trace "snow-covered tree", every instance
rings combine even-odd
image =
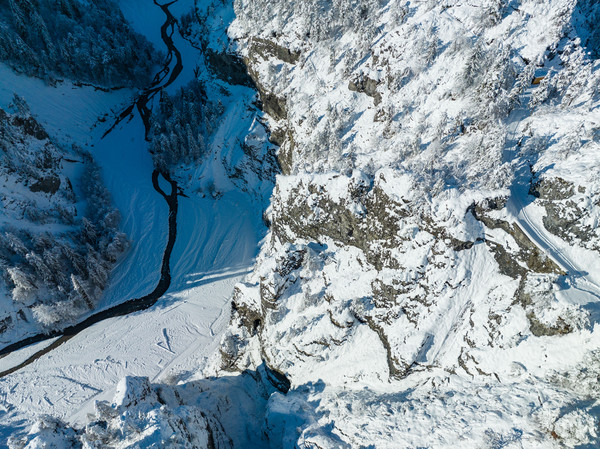
[[[0,15],[0,57],[16,70],[46,79],[66,76],[77,81],[89,82],[111,87],[121,85],[142,86],[149,83],[153,65],[159,61],[159,56],[144,38],[131,30],[114,0],[82,3],[72,0],[8,0],[8,14]]]
[[[161,93],[158,113],[153,116],[151,131],[152,140],[151,147],[155,166],[165,170],[173,165],[181,162],[188,163],[201,160],[206,150],[206,138],[212,131],[213,125],[223,112],[222,107],[219,103],[211,103],[207,97],[204,85],[198,81],[193,81],[171,97],[165,91]]]
[[[12,292],[13,300],[17,302],[26,302],[33,298],[36,288],[33,283],[30,276],[20,268],[16,266],[7,268],[7,272],[13,285]]]

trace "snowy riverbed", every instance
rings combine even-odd
[[[215,156],[208,158],[204,168],[184,171],[180,184],[187,196],[179,199],[178,233],[171,259],[172,284],[167,293],[150,309],[127,316],[106,320],[87,329],[30,365],[0,380],[0,439],[26,423],[22,420],[43,413],[77,421],[93,408],[94,399],[110,398],[118,381],[126,375],[143,375],[155,380],[198,369],[206,356],[214,350],[229,319],[229,300],[235,284],[251,269],[264,226],[261,220],[263,201],[234,187],[218,167],[220,160],[217,156],[228,140],[248,132],[255,121],[251,113],[239,118],[240,105],[251,101],[251,94],[246,92],[237,99],[226,102],[221,131],[217,130],[211,148]],[[123,121],[105,138],[101,138],[111,119],[96,127],[98,117],[119,112],[132,99],[133,91],[120,90],[108,93],[64,83],[52,88],[39,81],[12,74],[8,68],[0,66],[6,76],[0,91],[0,106],[6,106],[15,92],[27,99],[33,113],[57,141],[64,143],[73,141],[89,150],[102,168],[104,179],[122,216],[122,229],[132,241],[132,247],[113,272],[99,308],[105,308],[149,293],[159,280],[161,260],[167,239],[167,205],[152,187],[151,176],[153,165],[144,136],[144,126],[139,116]],[[123,12],[137,30],[158,46],[160,39],[159,27],[165,20],[159,7],[145,7],[143,17],[136,13],[140,4],[128,3]],[[175,32],[175,42],[183,55],[184,70],[176,82],[168,88],[172,92],[192,79],[197,56],[196,50]],[[15,365],[28,356],[32,348],[26,348],[0,361],[0,371]],[[204,192],[202,185],[212,176],[211,183],[220,187],[220,195],[216,198]],[[194,3],[181,0],[176,12],[183,12]]]

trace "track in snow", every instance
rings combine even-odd
[[[9,345],[0,350],[0,358],[27,346],[54,338],[59,337],[56,341],[32,355],[23,362],[0,373],[0,378],[13,373],[37,360],[72,338],[83,330],[97,323],[106,319],[124,315],[149,308],[167,291],[171,283],[170,262],[171,254],[176,240],[177,226],[178,195],[183,195],[175,181],[171,179],[169,174],[154,170],[152,174],[152,183],[154,190],[164,198],[169,208],[168,221],[168,240],[163,254],[160,279],[152,292],[140,298],[132,299],[110,308],[101,311],[88,317],[84,321],[60,331],[38,334]],[[118,116],[111,128],[103,134],[105,138],[120,123],[125,119],[131,117],[136,107],[144,124],[146,139],[150,128],[151,109],[148,104],[156,94],[173,83],[182,71],[183,67],[181,54],[174,44],[172,36],[175,30],[176,20],[169,10],[169,6],[173,4],[178,0],[163,5],[154,0],[154,4],[160,7],[167,17],[161,28],[161,36],[168,49],[168,53],[163,69],[157,73],[151,86],[142,92],[140,96]],[[159,174],[171,185],[171,194],[166,194],[160,186]],[[172,59],[175,58],[175,66],[171,69]]]
[[[169,238],[163,256],[160,279],[155,289],[147,295],[136,299],[132,299],[113,307],[99,312],[89,317],[80,323],[60,331],[44,334],[39,334],[8,346],[0,350],[0,355],[5,356],[18,349],[53,338],[59,337],[55,342],[32,355],[20,364],[0,373],[0,378],[13,373],[37,360],[69,340],[82,331],[99,322],[107,319],[125,315],[138,311],[144,310],[155,304],[158,299],[165,294],[171,284],[170,257],[175,243],[177,231],[177,221],[176,221],[178,205],[177,197],[181,194],[176,182],[171,179],[168,174],[161,174],[171,185],[171,193],[167,195],[161,188],[159,184],[159,173],[156,169],[152,175],[153,186],[157,192],[163,196],[169,207]]]
[[[514,187],[507,203],[507,209],[514,219],[516,223],[532,242],[537,246],[564,271],[568,278],[572,287],[576,289],[594,296],[600,300],[600,288],[593,280],[589,279],[590,273],[587,271],[570,257],[566,249],[567,244],[561,241],[556,237],[548,235],[541,223],[537,223],[537,220],[529,213],[528,204],[524,197],[529,193],[525,193]]]
[[[594,280],[589,278],[590,274],[573,259],[568,253],[568,244],[555,236],[549,236],[543,225],[530,212],[530,207],[534,200],[529,193],[531,178],[531,167],[523,164],[516,170],[515,179],[506,206],[508,212],[512,217],[517,225],[534,244],[544,252],[568,277],[571,287],[600,299],[600,287]],[[530,85],[521,96],[521,107],[513,111],[511,119],[512,123],[509,127],[509,137],[506,145],[515,147],[506,150],[514,156],[517,150],[518,144],[516,137],[520,123],[528,116],[527,109],[534,87]],[[541,68],[534,76],[546,76],[547,71]]]

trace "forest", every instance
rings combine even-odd
[[[102,182],[100,170],[88,153],[77,148],[68,152],[53,143],[38,122],[30,114],[24,101],[16,96],[11,113],[0,110],[0,196],[3,208],[0,217],[0,277],[14,304],[6,307],[6,311],[17,311],[21,318],[35,320],[46,330],[67,324],[95,306],[107,284],[109,273],[119,257],[130,246],[126,236],[119,231],[120,214],[111,204],[111,196]],[[75,165],[81,176],[71,179],[64,167],[66,163]]]
[[[132,30],[125,20],[120,10],[113,0],[94,0],[83,2],[76,0],[1,0],[0,5],[0,60],[10,65],[13,70],[43,79],[51,83],[64,77],[79,82],[90,83],[107,88],[122,87],[142,87],[151,80],[152,69],[160,60],[160,56],[146,39]]]
[[[153,114],[150,133],[151,139],[151,150],[155,166],[160,169],[166,170],[179,163],[198,162],[207,150],[207,137],[213,132],[218,119],[223,113],[224,109],[220,101],[212,102],[208,100],[205,85],[201,81],[195,80],[172,95],[162,92],[161,93],[158,111]]]

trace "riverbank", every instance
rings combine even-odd
[[[46,413],[74,422],[84,421],[98,399],[110,399],[114,388],[123,376],[146,376],[155,381],[170,381],[183,378],[202,369],[207,357],[216,350],[230,315],[229,302],[235,285],[250,271],[261,239],[266,231],[261,217],[273,187],[251,178],[252,189],[243,188],[230,178],[225,162],[239,159],[240,155],[233,152],[234,144],[244,138],[257,124],[256,116],[260,113],[253,104],[255,93],[249,88],[230,86],[230,94],[221,98],[224,110],[220,123],[207,144],[207,154],[201,165],[176,167],[173,179],[188,197],[178,196],[177,238],[171,251],[171,285],[154,305],[142,311],[107,319],[85,329],[19,371],[0,379],[0,439],[26,427],[37,414]],[[133,240],[132,249],[111,275],[111,282],[99,307],[108,309],[128,298],[141,298],[155,289],[161,279],[161,266],[168,239],[169,208],[163,196],[154,189],[151,180],[153,168],[140,115],[135,113],[131,119],[124,120],[104,139],[100,138],[104,130],[96,128],[92,137],[81,134],[81,141],[90,140],[88,147],[103,169],[104,178],[123,217],[123,229]],[[172,92],[194,77],[198,51],[176,33],[173,38],[182,55],[183,71],[167,91]],[[149,8],[144,10],[145,17],[154,14],[147,24],[164,24],[164,13],[157,7],[153,14]],[[158,185],[168,196],[171,187],[168,181],[158,175]],[[132,0],[129,8],[142,8],[144,2]],[[121,100],[115,110],[116,115],[127,106]],[[60,115],[47,114],[46,121],[59,119]],[[160,31],[147,28],[148,35]]]

